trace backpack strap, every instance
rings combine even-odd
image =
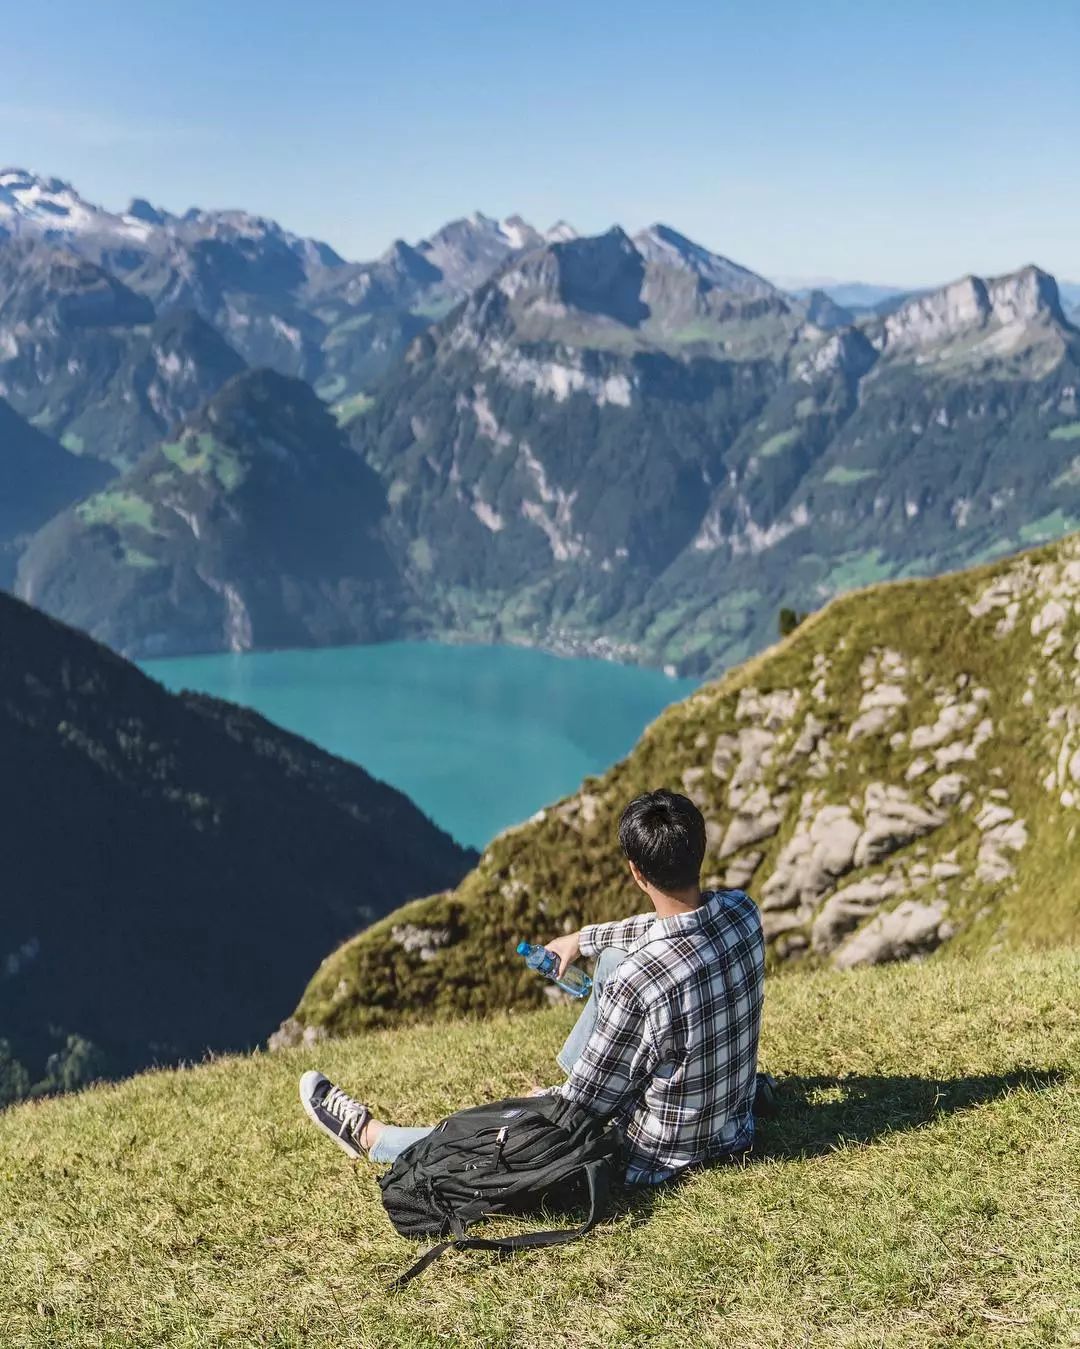
[[[442,1242],[430,1249],[388,1286],[388,1291],[399,1291],[449,1249],[479,1249],[495,1251],[500,1259],[505,1259],[518,1250],[553,1246],[568,1243],[583,1237],[593,1228],[607,1207],[610,1191],[609,1169],[607,1163],[593,1161],[583,1167],[588,1182],[590,1206],[586,1219],[579,1227],[521,1234],[503,1238],[466,1237],[464,1225],[456,1215],[450,1219],[452,1227],[457,1234],[456,1239]]]

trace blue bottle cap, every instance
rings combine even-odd
[[[516,949],[517,953],[521,955],[529,954],[528,953],[530,949],[530,945],[527,941],[521,940]]]

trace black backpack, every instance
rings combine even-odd
[[[502,1260],[517,1250],[558,1245],[582,1238],[609,1209],[612,1184],[621,1181],[625,1168],[623,1139],[617,1125],[558,1095],[506,1099],[461,1110],[441,1121],[432,1132],[400,1153],[389,1171],[378,1178],[383,1204],[396,1230],[404,1237],[455,1236],[430,1249],[389,1287],[399,1290],[449,1248],[491,1250]],[[490,1215],[536,1211],[540,1207],[568,1208],[587,1201],[589,1215],[579,1227],[530,1233],[495,1240],[466,1236],[467,1225]]]

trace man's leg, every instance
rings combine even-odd
[[[556,1056],[557,1063],[568,1075],[592,1034],[595,1025],[597,1012],[597,999],[600,989],[611,977],[627,954],[625,949],[614,947],[606,947],[601,949],[596,962],[591,991],[574,1026],[561,1049]]]
[[[362,1140],[367,1150],[368,1159],[373,1162],[393,1162],[407,1147],[425,1137],[431,1132],[435,1126],[402,1127],[385,1124],[372,1119],[364,1128]]]

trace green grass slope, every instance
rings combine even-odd
[[[621,1197],[614,1219],[581,1243],[496,1264],[480,1252],[451,1253],[398,1295],[384,1287],[423,1248],[396,1236],[382,1210],[373,1167],[351,1163],[306,1121],[295,1095],[298,1074],[316,1063],[399,1123],[428,1122],[453,1109],[557,1079],[553,1056],[574,1019],[571,1007],[375,1033],[322,1046],[151,1074],[70,1097],[15,1107],[0,1118],[0,1344],[15,1347],[326,1346],[567,1346],[936,1346],[1065,1345],[1080,1333],[1076,1201],[1080,1176],[1080,955],[1064,951],[775,978],[767,987],[762,1062],[782,1079],[783,1115],[761,1128],[754,1162],[699,1172],[665,1191]],[[528,1228],[505,1218],[483,1227],[492,1236]]]
[[[324,960],[282,1036],[335,1034],[460,1011],[478,1013],[544,998],[544,987],[513,953],[518,938],[545,940],[587,922],[624,916],[643,908],[616,848],[617,820],[625,802],[641,791],[663,786],[686,792],[698,802],[708,821],[707,883],[744,886],[760,901],[773,964],[855,965],[905,957],[1076,940],[1080,914],[1080,535],[1015,559],[932,580],[885,584],[842,598],[803,623],[790,638],[661,714],[625,761],[489,845],[475,870],[452,892],[411,903],[368,929]]]

